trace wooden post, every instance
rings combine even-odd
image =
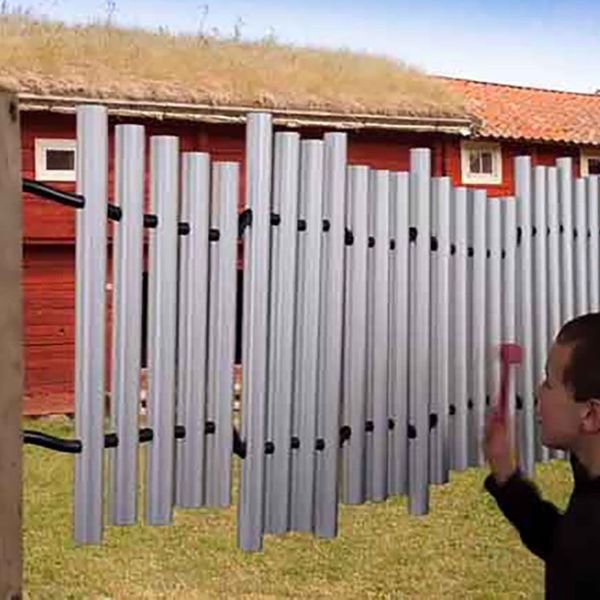
[[[0,600],[20,600],[22,592],[22,452],[21,429],[22,394],[22,320],[21,291],[21,212],[20,138],[17,100],[15,95],[0,91]]]

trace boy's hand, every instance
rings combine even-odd
[[[494,410],[487,419],[485,430],[484,445],[484,455],[490,466],[492,473],[498,484],[504,484],[516,470],[516,462],[511,449],[510,438],[510,430],[508,421],[502,418],[501,414]]]

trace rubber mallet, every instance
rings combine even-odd
[[[501,373],[501,382],[499,403],[497,409],[499,417],[504,421],[506,421],[508,405],[508,394],[510,371],[510,365],[519,365],[522,361],[523,350],[520,345],[513,343],[502,343],[500,347]]]

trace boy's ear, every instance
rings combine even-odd
[[[586,402],[586,409],[584,414],[583,425],[584,432],[591,434],[600,433],[600,398],[598,399],[591,399]]]

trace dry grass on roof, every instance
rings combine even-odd
[[[271,40],[249,42],[205,36],[183,35],[123,28],[102,24],[72,26],[22,15],[0,15],[0,84],[24,92],[65,95],[83,95],[92,97],[196,103],[230,106],[324,110],[349,113],[371,113],[395,115],[463,116],[462,99],[441,83],[398,61],[350,52],[299,48],[277,44]]]

